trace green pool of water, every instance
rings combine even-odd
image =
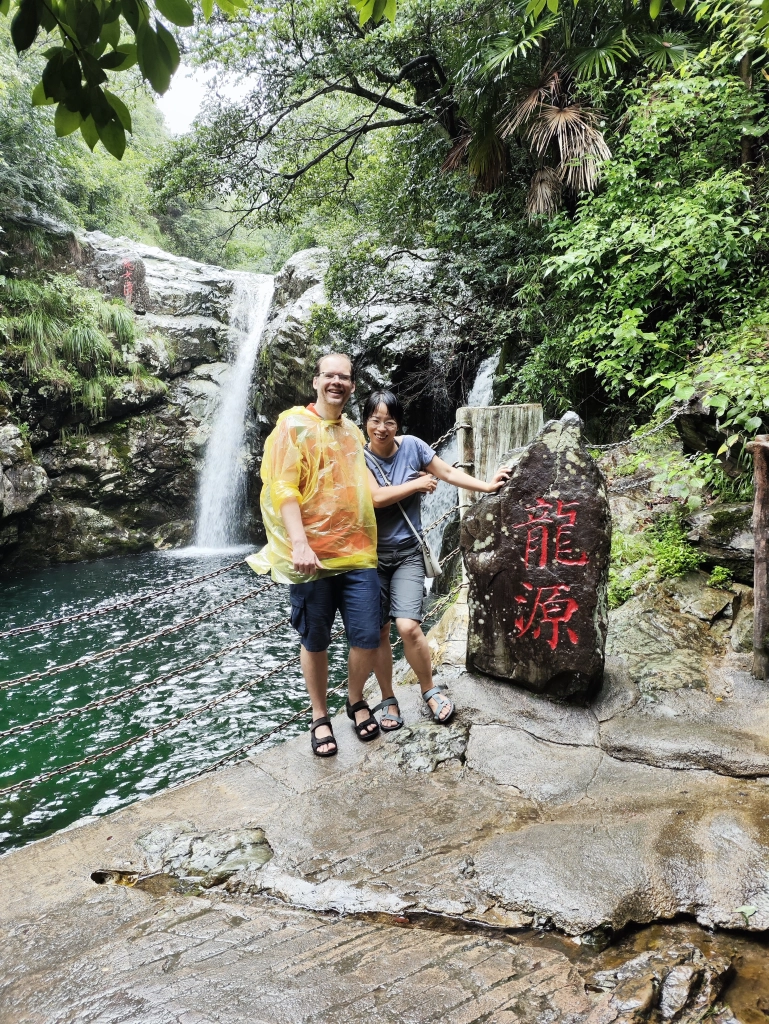
[[[163,733],[75,771],[0,798],[0,853],[63,828],[86,816],[102,814],[190,778],[220,758],[284,721],[308,703],[298,664],[290,666],[252,689]],[[270,636],[118,702],[33,731],[0,740],[0,788],[58,768],[174,720],[298,654],[297,635],[285,624]],[[178,669],[276,622],[288,615],[288,588],[280,586],[256,596],[205,621],[103,661],[0,691],[0,731],[74,708]],[[85,610],[184,582],[238,560],[232,552],[213,555],[155,553],[61,566],[4,579],[0,599],[0,631]],[[0,680],[8,680],[72,661],[154,632],[243,595],[267,582],[242,564],[235,569],[190,588],[122,610],[38,632],[0,640]],[[331,647],[332,687],[346,676],[346,647],[340,639]],[[307,728],[301,720],[264,743],[278,742]],[[331,705],[336,710],[343,701],[338,697]]]

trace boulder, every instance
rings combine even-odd
[[[605,483],[582,438],[580,419],[569,412],[560,421],[549,421],[523,454],[502,491],[476,502],[463,519],[461,542],[469,579],[468,667],[553,697],[586,699],[598,689],[602,680],[608,617],[606,594],[611,537],[611,520]]]
[[[34,462],[29,446],[22,436],[20,429],[12,423],[0,424],[0,519],[29,510],[47,492],[50,482],[44,468]]]
[[[739,582],[749,585],[753,584],[754,540],[752,524],[753,506],[747,503],[716,503],[690,516],[688,522],[691,530],[687,538],[696,544],[705,557],[705,564],[711,567],[718,565],[728,568]]]

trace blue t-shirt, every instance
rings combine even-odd
[[[373,455],[366,446],[365,454],[367,463],[375,478],[382,487],[387,485],[379,469],[380,463],[391,485],[396,486],[415,479],[435,457],[436,452],[422,440],[411,435],[404,435],[393,456],[386,459]],[[397,503],[383,508],[375,509],[378,537],[377,550],[392,550],[416,545],[416,539],[406,523]],[[400,502],[417,531],[421,533],[421,493],[416,493]]]

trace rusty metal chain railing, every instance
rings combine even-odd
[[[11,727],[0,732],[0,740],[34,730],[47,725],[53,725],[90,711],[106,707],[121,700],[125,700],[137,694],[183,674],[195,671],[203,666],[270,634],[288,624],[291,620],[288,616],[279,620],[268,628],[248,636],[195,661],[188,663],[160,676],[74,708],[43,718]]]
[[[132,598],[50,620],[42,620],[25,626],[17,627],[0,632],[0,639],[23,635],[76,621],[81,621],[96,616],[102,615],[112,611],[121,610],[198,584],[233,570],[244,563],[240,560],[212,572],[145,594],[138,595]]]
[[[115,647],[83,657],[67,664],[55,666],[38,672],[33,672],[13,679],[0,681],[0,690],[6,690],[16,686],[56,675],[60,673],[85,666],[132,650],[140,646],[204,621],[221,612],[243,603],[253,597],[275,587],[277,583],[271,582],[265,586],[252,590],[242,596],[208,611],[163,628],[155,632],[124,643]]]
[[[286,668],[299,662],[300,654],[279,664],[268,671],[240,685],[176,718],[96,753],[84,757],[79,760],[0,789],[0,797],[35,786],[56,777],[70,773],[110,756],[136,744],[161,734],[214,708],[240,694],[245,692]],[[332,634],[331,640],[343,635],[344,630],[339,630]]]

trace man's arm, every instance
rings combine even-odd
[[[280,513],[290,541],[292,546],[292,560],[294,568],[297,572],[307,575],[314,574],[319,568],[323,568],[322,564],[308,542],[302,520],[300,507],[297,499],[287,499],[280,507]]]

